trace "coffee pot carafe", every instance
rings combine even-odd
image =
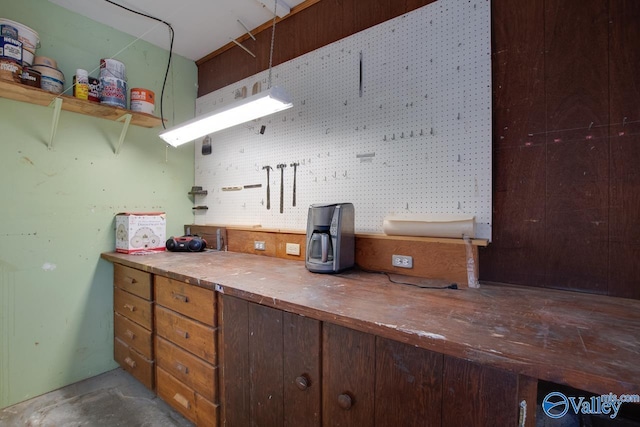
[[[341,203],[339,204],[319,204],[311,205],[309,209],[307,228],[306,257],[306,266],[309,271],[320,273],[335,273],[354,266],[355,252],[354,219],[354,208],[352,203]]]

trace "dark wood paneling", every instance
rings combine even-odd
[[[640,51],[638,47],[640,36],[640,2],[633,0],[610,0],[609,5],[610,11],[609,70],[610,74],[611,126],[612,136],[618,136],[619,132],[628,132],[631,128],[622,125],[626,117],[626,123],[637,123],[640,119],[640,110],[638,106],[638,100],[640,96],[640,75],[637,71],[640,67]],[[637,134],[639,129],[637,127],[631,132]],[[637,157],[639,151],[635,151]]]
[[[284,427],[320,427],[321,423],[321,321],[290,313],[283,313],[284,373]],[[307,379],[307,389],[300,389],[296,383],[298,376]]]
[[[419,426],[437,427],[441,422],[443,355],[424,350],[405,344],[383,338],[377,337],[376,342],[375,418],[377,426],[400,426],[404,427]]]
[[[582,139],[588,135],[596,138],[608,136],[607,130],[609,109],[608,104],[608,0],[545,0],[545,46],[546,50],[545,69],[545,80],[547,107],[548,131],[554,131],[579,128],[574,132],[565,132],[560,136],[563,140]],[[559,137],[550,134],[551,141]],[[589,130],[590,123],[593,122],[593,128]]]
[[[323,393],[323,402],[322,417],[326,425],[337,426],[374,426],[374,391],[375,369],[375,336],[328,323],[324,323],[323,328]],[[350,409],[345,409],[338,404],[340,395],[350,397],[351,405]]]
[[[442,410],[442,425],[449,427],[477,427],[514,426],[518,424],[518,386],[517,375],[448,356],[444,356],[444,365],[443,386],[444,392]]]
[[[547,141],[547,226],[545,233],[548,285],[557,288],[564,288],[606,293],[608,285],[607,269],[609,248],[607,240],[608,214],[609,143],[607,126],[609,122],[608,87],[608,0],[554,0],[546,2],[545,25],[546,56],[545,71],[548,128]]]
[[[251,383],[250,388],[251,426],[282,426],[284,417],[283,408],[283,390],[282,386],[283,374],[283,334],[282,311],[255,304],[249,304],[249,370]]]
[[[523,145],[539,145],[544,143],[545,119],[544,72],[544,0],[521,1],[516,5],[510,0],[494,0],[492,4],[492,73],[494,136],[494,149],[505,148],[513,148]]]
[[[546,269],[544,248],[546,222],[544,206],[544,198],[531,199],[527,193],[501,192],[494,194],[494,220],[501,219],[500,225],[494,225],[493,234],[493,243],[488,247],[479,249],[480,269],[480,277],[484,280],[542,287],[546,285]],[[538,148],[544,153],[544,147]]]
[[[383,22],[391,18],[391,9],[390,4],[391,0],[377,0],[373,1],[351,0],[343,0],[344,32],[347,34],[353,34]]]
[[[608,138],[598,140],[550,143],[548,147],[547,192],[546,206],[547,210],[547,226],[545,230],[545,237],[547,260],[548,285],[555,288],[585,290],[606,294],[608,285],[607,269],[608,265],[608,234],[609,214],[607,206],[609,202],[608,181]]]
[[[435,2],[437,0],[396,0],[390,2],[390,15],[394,17],[399,16],[431,3]]]
[[[229,296],[222,296],[221,318],[222,346],[222,368],[221,373],[222,393],[222,425],[230,427],[243,427],[250,426],[250,379],[248,375],[249,369],[249,346],[248,337],[249,325],[248,302]]]
[[[640,2],[629,0],[610,1],[610,53],[609,57],[610,85],[610,115],[612,123],[610,131],[611,143],[611,177],[610,234],[609,295],[640,299],[640,267],[637,261],[640,257],[640,172],[640,110],[637,103],[640,98],[640,51],[638,45],[640,38]]]

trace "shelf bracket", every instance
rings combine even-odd
[[[50,151],[53,147],[53,142],[57,131],[59,120],[63,99],[59,97],[55,97],[57,98],[53,99],[49,106],[54,108],[54,110],[52,122],[48,144],[48,148]]]
[[[118,155],[125,138],[132,118],[132,114],[124,114],[124,115],[117,119],[116,121],[123,121],[124,119],[124,124],[122,129],[118,143],[115,150],[115,154]]]

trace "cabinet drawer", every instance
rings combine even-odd
[[[114,313],[114,336],[140,353],[148,359],[153,360],[153,349],[152,332],[135,323],[123,316],[117,313]]]
[[[164,277],[160,276],[155,276],[155,297],[158,304],[189,317],[211,326],[216,326],[217,322],[215,306],[215,295],[213,291]]]
[[[122,341],[116,338],[114,341],[114,358],[121,367],[132,375],[148,388],[152,391],[154,388],[154,363],[143,356],[128,346]]]
[[[218,401],[217,397],[218,381],[217,368],[192,355],[179,347],[160,337],[156,337],[156,365],[160,367],[210,401],[214,402]]]
[[[216,336],[216,330],[213,328],[200,323],[164,308],[157,305],[155,307],[156,333],[208,362],[213,365],[217,365]]]
[[[196,422],[197,418],[195,392],[179,381],[163,369],[158,367],[156,370],[157,382],[157,393],[162,399],[192,422]]]
[[[219,404],[214,404],[198,394],[196,395],[197,415],[197,420],[196,425],[199,427],[217,427],[219,424]]]
[[[114,311],[135,322],[147,329],[152,331],[152,302],[146,300],[117,288],[114,288]]]
[[[114,286],[124,290],[147,300],[152,300],[151,274],[143,271],[132,268],[119,264],[114,264]]]

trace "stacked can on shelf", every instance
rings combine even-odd
[[[127,109],[127,87],[125,66],[122,62],[109,58],[100,60],[100,78],[101,88],[100,103]]]

